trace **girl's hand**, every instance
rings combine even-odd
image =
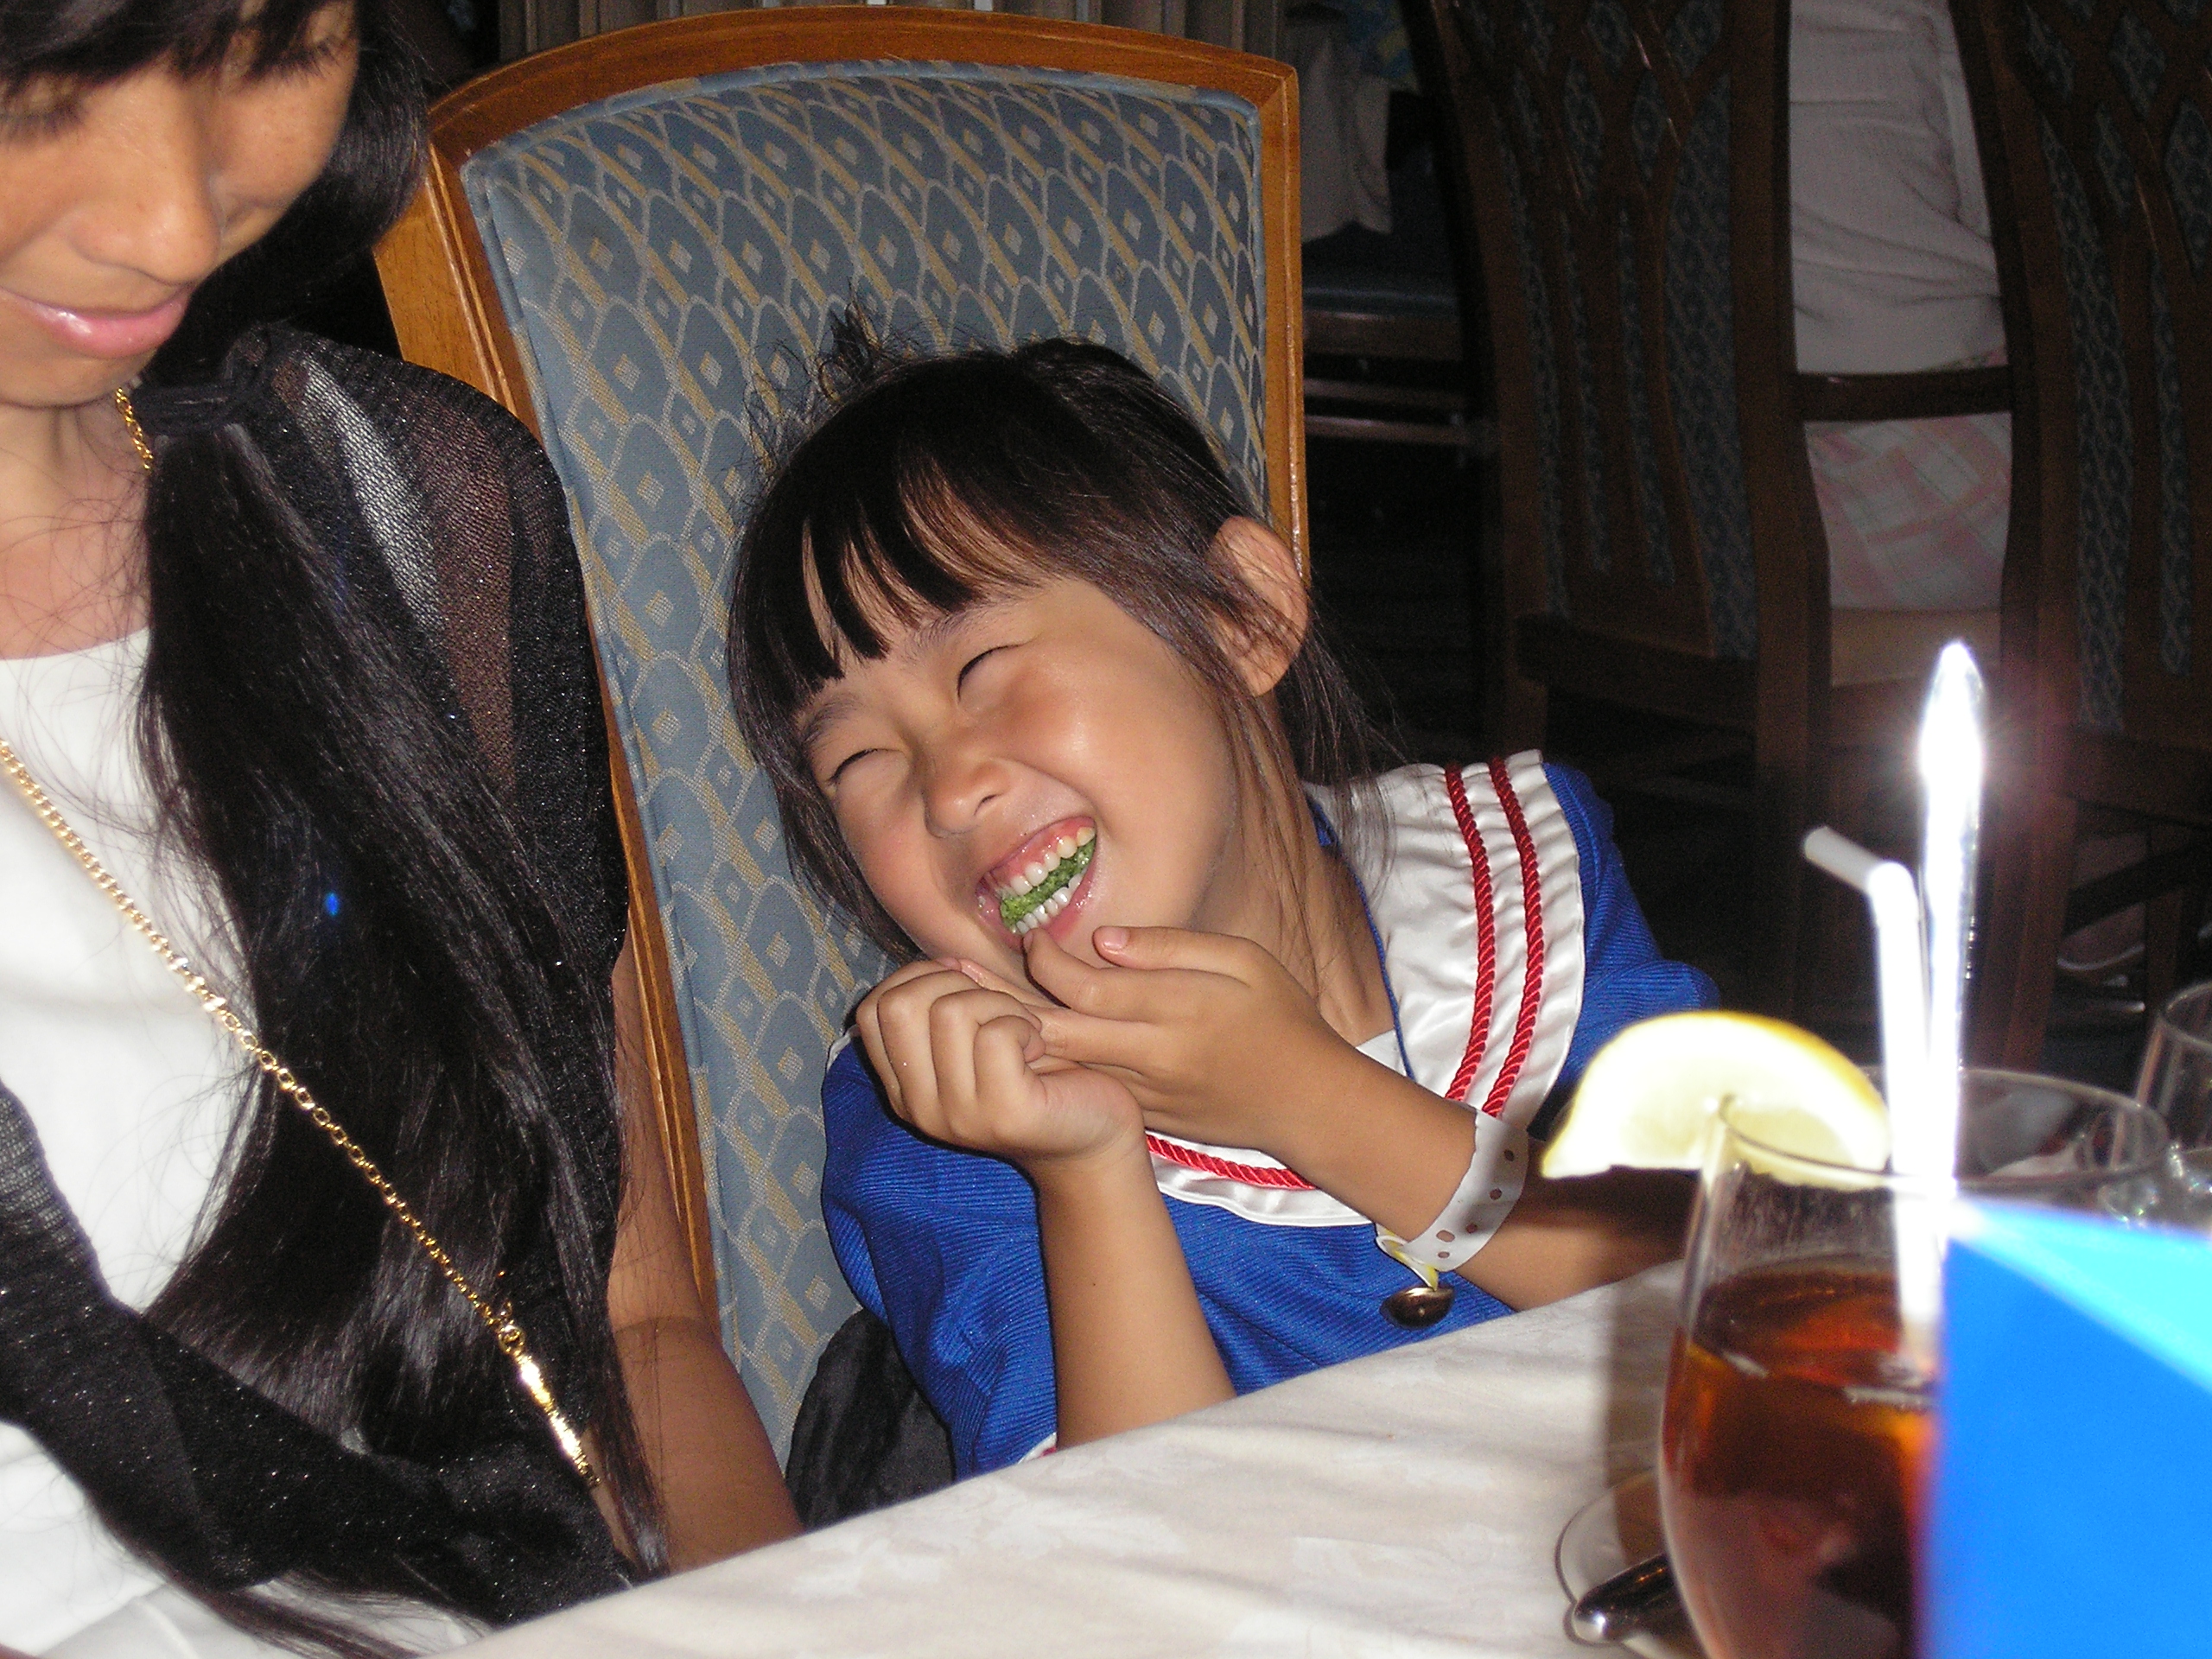
[[[1428,1225],[1460,1181],[1474,1147],[1473,1115],[1361,1053],[1328,1026],[1313,1001],[1266,950],[1243,938],[1168,929],[1096,929],[1093,945],[1111,966],[1094,968],[1068,954],[1040,930],[1027,936],[1027,964],[1034,982],[1067,1006],[1032,1010],[1047,1055],[1122,1079],[1153,1128],[1212,1145],[1252,1148],[1268,1154],[1352,1209],[1408,1237]]]
[[[1106,1074],[1049,1058],[1035,1011],[998,984],[981,983],[957,967],[925,961],[902,968],[869,993],[855,1012],[855,1029],[894,1112],[918,1133],[947,1144],[1013,1160],[1035,1176],[1040,1165],[1073,1164],[1124,1153],[1141,1143],[1142,1117],[1126,1085]]]
[[[1064,1007],[1032,1008],[1045,1053],[1053,1058],[1103,1070],[1124,1082],[1154,1129],[1217,1145],[1253,1147],[1293,1165],[1306,1135],[1388,1074],[1332,1030],[1306,992],[1265,948],[1241,938],[1171,929],[1102,927],[1093,934],[1093,946],[1110,965],[1096,969],[1073,957],[1039,929],[1024,940],[1031,977]]]
[[[1140,1113],[1126,1086],[1105,1073],[1047,1056],[1039,1022],[1048,1004],[976,964],[924,962],[899,969],[862,1001],[855,1026],[896,1112],[917,1130],[944,1141],[1014,1159],[1036,1186],[1039,1235],[1053,1339],[1059,1445],[1070,1446],[1230,1398],[1232,1389],[1200,1307],[1178,1238],[1153,1175]]]

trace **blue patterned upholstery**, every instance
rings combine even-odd
[[[651,845],[701,1123],[726,1335],[779,1449],[823,1344],[854,1306],[827,1246],[816,1192],[823,1156],[818,1092],[827,1048],[885,963],[841,917],[826,917],[789,872],[771,791],[740,746],[728,702],[722,655],[734,543],[758,484],[763,447],[807,405],[811,360],[836,311],[855,296],[893,334],[940,346],[1077,334],[1116,347],[1165,381],[1211,429],[1254,500],[1265,502],[1258,117],[1248,103],[1219,92],[1050,71],[883,62],[784,66],[658,86],[561,115],[481,150],[463,179],[520,343],[544,442],[570,492],[600,645]]]
[[[1710,619],[1716,652],[1724,657],[1750,658],[1757,651],[1757,607],[1749,504],[1737,401],[1734,311],[1730,273],[1728,79],[1723,74],[1706,92],[1683,146],[1666,222],[1664,287],[1668,385],[1710,594]],[[1688,43],[1713,44],[1700,32],[1691,32]],[[1709,9],[1699,0],[1677,17]]]
[[[2202,104],[2212,25],[2200,4],[2127,0],[2086,13],[2067,0],[2011,0],[2008,22],[2029,70],[2020,83],[2049,198],[2067,327],[2058,348],[2073,393],[2071,413],[2079,521],[2069,527],[2076,611],[2077,725],[2088,731],[2208,746],[2202,677],[2192,671],[2192,621],[2202,538],[2194,531],[2186,386],[2212,368],[2201,329],[2177,320],[2203,315],[2212,238],[2212,129]]]
[[[1649,395],[1636,260],[1637,244],[1630,211],[1624,206],[1618,216],[1618,266],[1623,312],[1623,363],[1630,440],[1634,459],[1638,504],[1643,517],[1648,569],[1656,585],[1672,586],[1675,573]]]
[[[1532,379],[1535,408],[1539,506],[1548,609],[1560,614],[1567,609],[1564,519],[1565,485],[1560,461],[1560,370],[1554,342],[1545,272],[1535,243],[1535,224],[1527,197],[1517,158],[1510,146],[1503,146],[1503,172],[1512,210],[1512,230],[1529,309]]]

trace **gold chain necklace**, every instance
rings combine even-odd
[[[587,1485],[596,1486],[599,1480],[582,1441],[563,1413],[509,1304],[493,1301],[480,1293],[366,1152],[264,1044],[127,893],[73,828],[4,737],[0,739],[0,770],[3,770],[35,814],[204,1009],[364,1178],[391,1217],[403,1226],[448,1283],[463,1297],[513,1367],[517,1381],[544,1417],[561,1452]],[[152,452],[124,390],[118,387],[113,397],[143,467],[151,472]]]

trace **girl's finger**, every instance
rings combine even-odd
[[[1157,1017],[1169,1010],[1174,989],[1140,972],[1113,966],[1094,967],[1068,952],[1040,929],[1024,939],[1026,958],[1033,980],[1063,1007],[1103,1019],[1135,1020]]]
[[[876,1077],[894,1111],[899,1109],[900,1103],[895,1068],[887,1050],[881,1028],[880,1005],[873,992],[855,1010],[855,1032],[872,1071]]]
[[[930,1008],[931,1056],[939,1122],[932,1131],[962,1141],[989,1128],[976,1082],[977,1055],[982,1030],[1007,1021],[1022,1028],[1022,1048],[1034,1039],[1041,1045],[1033,1014],[1002,993],[977,990],[962,978],[962,989],[939,997]]]
[[[1007,995],[1025,1006],[1041,1008],[1051,1006],[1049,1000],[1031,985],[1009,980],[985,965],[963,958],[948,959],[948,963],[979,988]]]
[[[1143,1022],[1092,1016],[1073,1009],[1050,1009],[1039,1015],[1039,1027],[1044,1053],[1054,1060],[1082,1065],[1107,1067],[1132,1073],[1140,1072],[1147,1058],[1157,1058],[1158,1031]]]
[[[1173,928],[1103,926],[1094,930],[1092,944],[1102,958],[1119,967],[1153,971],[1179,969],[1211,973],[1249,982],[1256,956],[1265,956],[1264,948],[1239,937]]]
[[[1038,1085],[1029,1063],[1042,1053],[1042,1039],[1033,1021],[1009,1014],[988,1021],[977,1032],[973,1047],[975,1083],[979,1100],[1014,1100]]]
[[[931,1042],[930,1067],[932,1087],[932,1112],[927,1122],[918,1117],[910,1121],[926,1133],[957,1142],[965,1139],[976,1097],[975,1072],[976,1022],[963,1007],[968,997],[956,992],[936,1000],[928,1010]]]
[[[906,1122],[917,1122],[916,1112],[930,1113],[935,1092],[931,1075],[931,1007],[948,995],[973,990],[966,978],[936,963],[916,963],[893,976],[865,999],[855,1021],[889,1103]]]

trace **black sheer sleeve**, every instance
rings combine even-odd
[[[447,687],[534,854],[537,874],[597,978],[610,971],[624,936],[627,891],[610,788],[606,728],[579,569],[561,486],[531,433],[504,410],[460,382],[412,365],[287,332],[275,336],[275,350],[307,373],[284,375],[286,400],[315,443],[335,462],[409,611],[444,666]]]

